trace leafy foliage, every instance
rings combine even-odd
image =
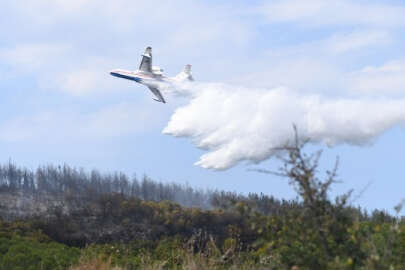
[[[30,224],[22,222],[8,223],[1,222],[0,225],[0,269],[8,269],[12,270],[23,269],[65,269],[77,262],[81,251],[78,248],[70,247],[64,245],[50,240],[50,238],[39,231],[32,228]]]

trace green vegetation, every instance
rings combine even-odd
[[[34,229],[29,223],[23,222],[6,223],[2,222],[0,224],[0,269],[14,269],[12,270],[23,269],[31,270],[38,269],[66,269],[73,264],[77,263],[80,253],[80,249],[73,247],[69,247],[51,240],[50,238],[39,231]]]
[[[233,267],[237,269],[291,269],[294,265],[301,269],[405,269],[405,222],[373,218],[355,221],[344,218],[331,224],[328,230],[335,230],[326,234],[330,251],[329,255],[322,245],[322,240],[312,222],[302,217],[300,211],[293,211],[287,215],[280,217],[274,216],[270,217],[245,210],[242,202],[239,210],[232,210],[234,215],[248,219],[245,224],[235,224],[208,226],[189,235],[176,229],[172,236],[156,236],[150,239],[134,238],[128,242],[112,241],[108,243],[93,243],[81,248],[70,246],[57,242],[38,230],[38,224],[27,222],[0,223],[0,269],[66,269],[81,264],[108,262],[126,269],[195,269],[227,269]],[[200,221],[204,220],[208,213],[214,219],[225,219],[224,212],[206,212],[180,209],[180,216],[187,217]],[[174,213],[167,212],[167,203],[158,203],[153,211],[162,211],[169,219],[174,218]],[[180,221],[168,226],[182,226]],[[191,265],[195,268],[183,268]],[[216,226],[222,230],[214,230]]]
[[[302,150],[305,144],[298,140],[284,148],[283,165],[278,172],[259,170],[264,173],[273,173],[286,177],[299,196],[300,201],[280,201],[264,195],[254,195],[244,196],[232,193],[191,191],[194,203],[203,203],[205,208],[189,207],[164,199],[168,196],[174,198],[184,197],[189,187],[175,186],[178,193],[168,192],[174,188],[150,181],[139,185],[131,184],[121,175],[121,183],[113,177],[81,173],[67,167],[56,169],[49,167],[33,174],[9,165],[0,169],[1,185],[0,211],[2,219],[0,223],[0,269],[68,269],[72,270],[109,269],[319,269],[385,269],[390,270],[405,269],[405,219],[391,216],[381,211],[374,211],[371,215],[348,204],[350,193],[332,199],[329,195],[330,188],[336,181],[337,166],[321,179],[317,171],[320,154],[306,155]],[[151,190],[160,191],[161,195],[150,195]],[[156,200],[144,200],[146,196],[155,196]],[[38,185],[38,177],[42,180],[41,189]],[[49,179],[57,179],[55,184]],[[122,185],[133,188],[128,190]]]

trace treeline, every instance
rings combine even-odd
[[[103,174],[96,170],[88,172],[82,169],[73,168],[67,165],[59,166],[50,165],[40,167],[33,171],[26,168],[21,168],[10,162],[8,164],[0,165],[0,192],[15,193],[19,192],[28,195],[51,195],[56,197],[64,195],[70,195],[77,198],[88,199],[95,198],[101,195],[112,194],[120,194],[127,197],[138,198],[143,200],[158,201],[168,200],[190,207],[194,206],[204,208],[210,207],[210,200],[214,192],[194,189],[186,185],[171,183],[166,184],[154,181],[145,175],[140,180],[137,176],[129,177],[125,173],[117,172],[110,174]]]
[[[269,195],[252,193],[244,195],[233,192],[229,192],[214,190],[206,190],[193,188],[186,184],[164,183],[156,181],[145,175],[139,179],[136,175],[130,177],[122,172],[108,173],[100,173],[97,169],[88,172],[83,169],[73,168],[67,165],[59,166],[50,165],[38,167],[35,171],[25,168],[19,167],[11,161],[6,164],[0,165],[0,194],[13,194],[27,197],[32,196],[38,199],[51,197],[57,200],[63,200],[67,197],[77,203],[95,200],[101,196],[115,194],[119,194],[127,198],[134,198],[149,201],[171,201],[186,207],[198,207],[202,209],[209,209],[216,208],[229,209],[239,202],[243,201],[255,210],[267,215],[278,214],[292,208],[300,207],[296,201],[279,200]]]

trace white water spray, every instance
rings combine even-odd
[[[294,123],[297,127],[301,137],[309,138],[311,142],[332,145],[345,143],[357,145],[364,145],[377,136],[396,125],[405,123],[405,99],[334,99],[322,97],[318,95],[304,95],[285,88],[263,89],[253,89],[225,84],[193,83],[192,86],[179,87],[174,90],[175,94],[190,95],[190,102],[186,105],[178,108],[172,116],[163,133],[178,137],[189,137],[197,147],[208,150],[195,164],[207,169],[223,170],[234,166],[240,162],[245,161],[257,163],[267,159],[276,153],[275,149],[293,140],[294,133],[292,127]]]

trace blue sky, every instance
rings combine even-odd
[[[248,158],[222,171],[209,170],[192,165],[211,149],[203,150],[196,148],[194,135],[183,138],[175,138],[162,132],[178,108],[187,107],[191,99],[169,97],[169,103],[163,106],[153,101],[150,94],[144,87],[109,76],[108,71],[114,68],[137,69],[143,49],[150,44],[153,48],[154,63],[164,68],[166,74],[175,75],[188,63],[192,63],[194,77],[200,82],[211,82],[227,84],[226,91],[232,91],[229,86],[243,86],[243,94],[252,89],[271,89],[282,86],[297,92],[299,96],[316,95],[330,102],[343,99],[379,102],[404,101],[405,71],[404,47],[405,4],[401,1],[298,0],[272,1],[135,1],[124,0],[112,1],[73,0],[69,1],[29,0],[22,2],[5,0],[0,11],[0,21],[2,36],[0,43],[0,113],[0,161],[6,162],[10,158],[20,165],[34,168],[40,164],[63,163],[88,169],[97,168],[103,171],[121,170],[128,173],[147,174],[158,180],[165,181],[188,182],[191,186],[223,189],[240,192],[263,192],[281,198],[291,198],[295,196],[285,180],[248,171],[249,168],[279,166],[275,160],[266,156],[259,165],[251,165]],[[352,188],[359,192],[371,182],[369,188],[355,203],[367,208],[391,209],[405,197],[404,170],[402,165],[404,110],[399,109],[386,116],[384,111],[391,103],[364,107],[371,111],[360,111],[349,117],[368,120],[370,130],[363,142],[354,132],[353,138],[344,138],[332,148],[325,147],[326,138],[322,137],[309,150],[324,148],[323,169],[332,166],[335,156],[341,156],[340,177],[344,182],[333,191],[337,194]],[[285,122],[290,119],[280,113],[271,117],[273,121]],[[389,125],[378,126],[387,119]],[[373,122],[375,114],[379,118],[377,123]],[[237,111],[243,112],[244,108],[235,107]]]

